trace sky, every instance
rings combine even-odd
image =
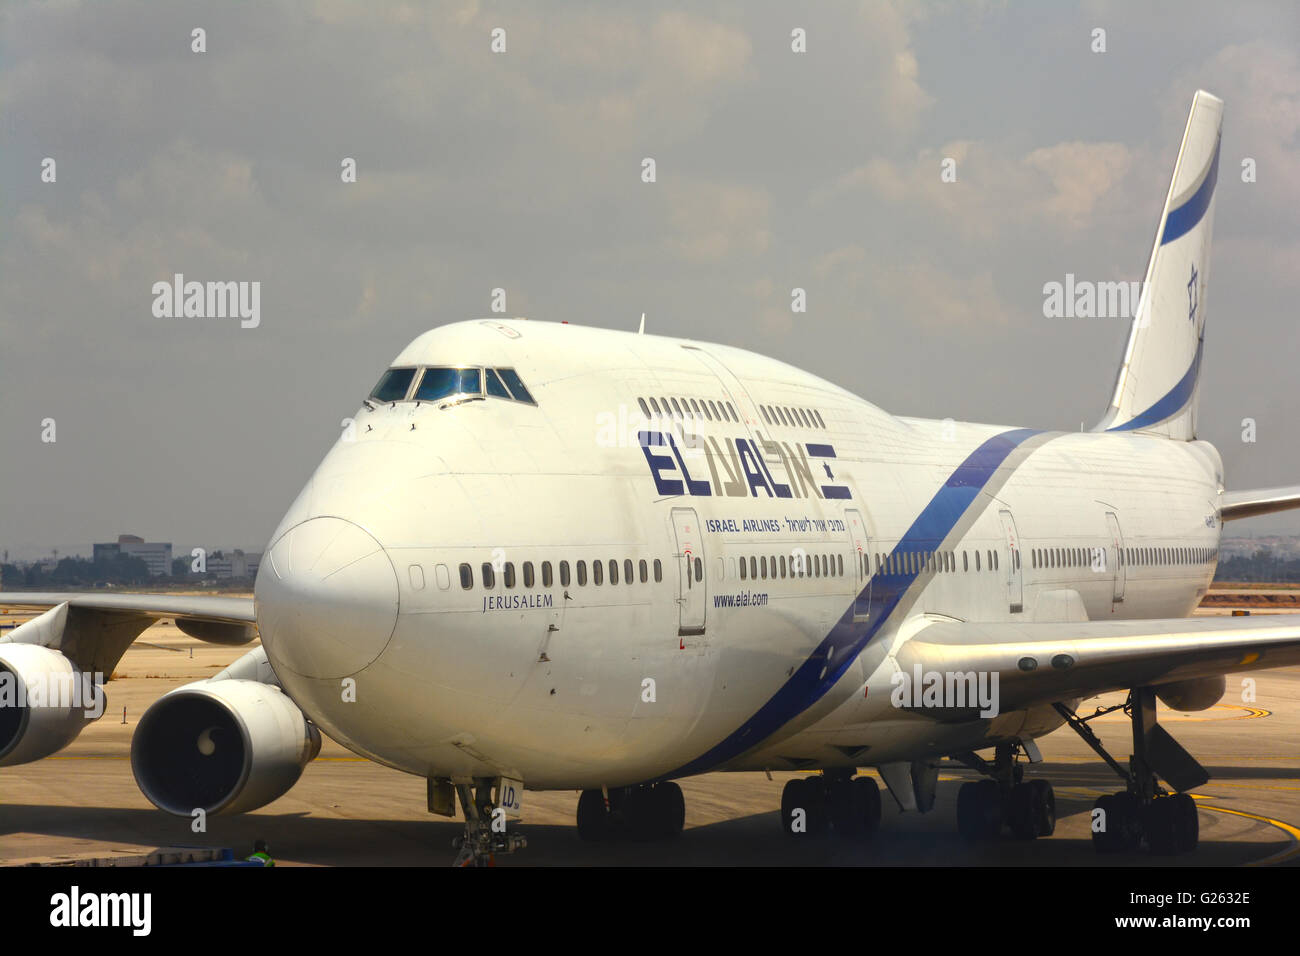
[[[417,334],[443,323],[491,315],[492,289],[505,289],[507,315],[633,330],[645,311],[648,331],[725,343],[777,357],[846,387],[897,414],[1052,428],[1092,427],[1107,406],[1129,321],[1044,316],[1045,283],[1141,280],[1193,93],[1202,87],[1226,100],[1198,433],[1222,452],[1229,489],[1300,483],[1295,305],[1300,282],[1300,7],[1287,3],[816,3],[383,3],[10,2],[0,9],[0,545],[13,559],[82,552],[123,532],[189,546],[260,548],[384,366]],[[153,285],[173,277],[260,283],[260,322],[155,316]],[[1227,533],[1300,532],[1300,514],[1230,524]],[[806,312],[791,311],[792,289],[805,289]],[[655,160],[655,182],[643,182],[644,159]],[[356,161],[356,182],[344,182],[344,160]]]

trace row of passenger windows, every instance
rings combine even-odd
[[[787,560],[787,555],[753,556],[739,558],[739,578],[743,580],[794,577],[820,577],[843,576],[844,572],[843,556],[839,554],[814,554],[792,553]]]
[[[627,584],[648,583],[652,572],[655,583],[662,582],[662,563],[658,558],[649,563],[643,558],[634,563],[632,559],[623,559],[621,566],[622,581]],[[616,558],[606,561],[596,560],[590,561],[590,582],[597,586],[604,585],[607,573],[610,585],[617,585],[620,581],[620,563]],[[558,561],[558,577],[560,586],[567,587],[575,580],[578,586],[586,586],[588,582],[588,562],[584,560],[575,561],[571,569],[570,561]],[[518,581],[515,564],[511,562],[504,562],[499,570],[504,588],[513,590]],[[496,586],[497,570],[492,562],[483,562],[480,569],[482,586],[489,591]],[[540,578],[542,587],[552,587],[555,582],[555,569],[551,561],[542,561],[540,565]],[[533,562],[527,561],[521,565],[523,587],[532,588],[536,584],[537,570]],[[470,563],[461,563],[459,569],[461,587],[466,590],[474,588],[474,572]],[[702,563],[697,557],[695,563],[696,580],[701,579],[703,574]]]
[[[771,406],[759,405],[759,409],[768,423],[774,426],[801,427],[826,429],[826,427],[819,413],[814,409],[806,409],[793,407]]]
[[[1212,548],[1190,547],[1142,547],[1121,549],[1120,557],[1129,566],[1188,565],[1211,563],[1217,560],[1217,550]],[[1034,568],[1089,567],[1093,564],[1093,554],[1098,549],[1080,548],[1034,548],[1032,552],[1032,564]]]
[[[1217,549],[1196,547],[1165,547],[1161,548],[1126,548],[1129,564],[1144,565],[1191,565],[1217,562]]]
[[[956,573],[958,560],[956,551],[910,552],[878,553],[874,555],[875,572],[889,574],[916,574],[928,571],[939,573]],[[960,551],[960,558],[963,572],[986,570],[995,571],[999,566],[999,557],[997,551],[989,549],[983,553],[983,560],[980,551]],[[869,572],[871,559],[863,554],[864,569]]]
[[[436,401],[453,396],[473,397],[486,395],[536,405],[535,401],[513,368],[445,367],[395,367],[387,370],[369,396],[371,400],[386,403],[401,401]]]
[[[647,398],[638,397],[637,401],[643,414],[648,418],[670,415],[685,420],[689,419],[739,422],[739,418],[730,402],[681,397],[680,404],[676,397],[656,399],[652,396]]]

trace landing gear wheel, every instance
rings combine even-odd
[[[855,799],[856,795],[851,781],[847,779],[839,779],[830,782],[828,786],[828,807],[831,823],[837,836],[852,839],[862,835],[865,828],[865,819]]]
[[[609,831],[609,814],[606,808],[604,795],[601,790],[586,790],[581,793],[577,808],[577,827],[580,838],[590,842],[598,842],[607,838]]]
[[[829,816],[825,789],[821,777],[802,777],[788,781],[783,790],[781,812],[783,829],[788,834],[795,836],[817,836],[825,831]]]
[[[981,780],[965,784],[959,789],[957,815],[959,833],[967,840],[973,842],[987,841],[998,837],[1002,823],[1002,802],[1000,788],[995,780]]]
[[[1094,819],[1092,837],[1094,848],[1098,853],[1111,853],[1132,852],[1138,848],[1143,834],[1141,805],[1136,795],[1123,791],[1098,797],[1093,809],[1103,811],[1103,816]]]
[[[1054,792],[1050,784],[1044,780],[1017,783],[1010,792],[1007,808],[1008,823],[1014,836],[1019,839],[1029,840],[1052,835],[1055,827],[1055,807]]]
[[[806,782],[803,778],[794,778],[785,783],[782,793],[780,816],[783,830],[788,835],[797,836],[806,834],[806,806],[808,800]],[[802,813],[802,822],[799,820]]]
[[[1194,852],[1199,842],[1199,816],[1195,802],[1189,794],[1179,793],[1168,798],[1178,807],[1177,816],[1179,820],[1177,852]]]
[[[1049,837],[1054,834],[1056,818],[1054,790],[1049,782],[1045,780],[1033,780],[1030,785],[1032,789],[1031,802],[1035,832],[1036,837]]]
[[[1199,839],[1199,822],[1195,803],[1187,793],[1169,795],[1156,797],[1146,809],[1146,829],[1150,852],[1159,855],[1171,855],[1189,852],[1195,849]]]
[[[861,836],[868,837],[874,835],[879,828],[881,817],[882,805],[880,789],[875,780],[869,777],[854,777],[850,783],[854,803],[863,825]]]
[[[679,785],[672,781],[656,784],[652,791],[657,827],[657,835],[659,839],[670,840],[678,837],[684,828],[685,809],[684,796]]]

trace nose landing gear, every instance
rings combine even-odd
[[[504,803],[508,802],[501,792],[515,783],[501,778],[475,778],[473,784],[456,784],[455,788],[465,815],[465,833],[453,840],[452,846],[459,851],[452,866],[459,867],[479,867],[494,866],[496,854],[509,854],[526,847],[526,838],[511,826]]]

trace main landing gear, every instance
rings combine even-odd
[[[786,783],[782,793],[781,820],[784,831],[793,836],[820,836],[832,827],[838,836],[853,838],[868,838],[877,831],[881,816],[881,793],[874,779],[867,777],[853,777],[850,770],[824,772],[819,775],[792,778]]]
[[[969,842],[980,842],[998,839],[1005,824],[1017,839],[1028,840],[1050,836],[1054,833],[1056,818],[1054,791],[1050,783],[1041,779],[1024,781],[1024,766],[1018,762],[1022,747],[1017,742],[997,745],[994,762],[990,763],[972,753],[962,754],[956,759],[988,775],[988,779],[963,784],[958,793],[957,820],[959,833]]]
[[[1145,843],[1150,852],[1161,856],[1195,851],[1199,840],[1198,810],[1187,791],[1206,782],[1210,777],[1203,767],[1156,722],[1156,696],[1152,687],[1133,688],[1125,704],[1099,710],[1083,719],[1058,702],[1054,707],[1089,746],[1126,782],[1126,789],[1099,797],[1092,810],[1091,826],[1094,849],[1100,853],[1135,852]],[[1132,720],[1133,752],[1127,770],[1108,753],[1086,723],[1094,718],[1120,709]],[[1176,792],[1169,793],[1160,786],[1157,775],[1171,785]]]
[[[455,784],[455,792],[458,796],[465,816],[465,834],[453,840],[452,845],[458,852],[453,865],[459,867],[482,867],[494,865],[496,855],[512,853],[526,847],[526,839],[513,828],[501,804],[500,789],[510,784],[499,778],[475,778],[473,784]]]
[[[604,790],[598,789],[586,790],[581,793],[577,809],[577,828],[581,838],[594,843],[623,836],[642,842],[671,840],[680,834],[684,826],[685,810],[684,798],[680,786],[671,780],[658,783]]]

